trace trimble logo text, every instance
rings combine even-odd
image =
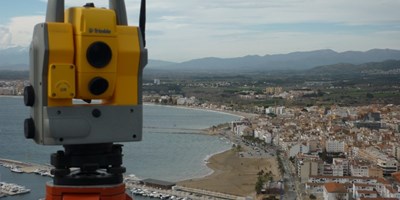
[[[89,33],[104,34],[111,34],[111,30],[107,29],[90,28],[89,29]]]

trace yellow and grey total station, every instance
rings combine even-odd
[[[30,51],[30,85],[25,88],[24,95],[24,101],[26,105],[31,107],[31,117],[24,121],[25,137],[33,139],[39,144],[48,145],[61,145],[107,143],[114,142],[139,141],[142,137],[142,71],[147,62],[147,48],[145,50],[144,27],[128,26],[125,6],[122,0],[109,0],[110,8],[96,8],[91,2],[82,7],[74,7],[64,10],[64,0],[49,0],[47,9],[46,22],[35,25]],[[91,103],[92,99],[101,103]],[[78,103],[76,99],[84,100]]]

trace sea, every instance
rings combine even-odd
[[[213,171],[206,166],[205,160],[212,155],[230,149],[232,144],[222,137],[203,134],[203,130],[212,126],[240,119],[240,116],[219,112],[170,106],[150,105],[144,105],[143,112],[143,140],[139,142],[123,143],[123,165],[127,170],[126,175],[133,174],[141,179],[150,178],[173,182],[206,176]],[[32,140],[25,139],[23,131],[23,120],[29,116],[29,108],[24,106],[22,97],[0,96],[0,158],[11,159],[26,162],[42,164],[50,164],[50,154],[63,149],[59,146],[48,146],[38,145]],[[0,166],[0,181],[26,186],[31,192],[27,194],[2,198],[6,200],[36,200],[45,197],[45,183],[52,180],[50,178],[32,174],[21,174],[13,173],[8,169]],[[138,200],[142,198],[134,197]]]

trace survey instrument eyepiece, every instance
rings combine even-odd
[[[112,58],[112,51],[110,47],[105,43],[101,41],[98,41],[93,43],[87,48],[86,57],[89,64],[96,68],[102,68],[107,66],[110,62]]]
[[[147,50],[144,43],[144,27],[143,20],[145,12],[141,10],[140,27],[128,25],[124,0],[109,0],[109,8],[97,8],[92,2],[80,7],[64,8],[64,0],[49,0],[46,15],[46,21],[35,26],[30,49],[30,84],[25,88],[24,97],[25,105],[31,107],[30,117],[25,122],[25,136],[40,144],[47,145],[65,145],[106,143],[136,141],[140,141],[142,137],[142,72],[147,62]]]

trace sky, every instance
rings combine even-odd
[[[206,57],[220,57],[224,58],[239,57],[250,55],[283,54],[298,51],[309,51],[321,49],[331,49],[339,52],[348,51],[365,51],[376,48],[400,49],[400,0],[147,0],[147,11],[146,40],[150,59],[179,62]],[[34,25],[44,21],[47,0],[0,0],[0,49],[8,48],[17,46],[28,47],[31,39]],[[126,0],[129,25],[138,26],[140,0]],[[108,7],[108,0],[66,0],[66,7],[81,6],[88,2],[94,2],[97,7]]]

